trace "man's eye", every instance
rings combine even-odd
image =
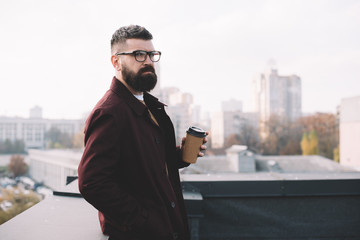
[[[146,54],[146,52],[138,52],[137,51],[136,56],[140,57],[144,57]]]

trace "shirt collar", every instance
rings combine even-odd
[[[144,101],[144,95],[143,94],[139,95],[132,94],[140,101]]]

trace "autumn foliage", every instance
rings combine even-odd
[[[23,157],[19,155],[13,155],[10,160],[10,162],[8,166],[8,170],[12,173],[14,178],[18,176],[20,176],[26,174],[28,167],[26,163],[24,161],[24,157]]]
[[[225,147],[228,147],[234,144],[240,144],[245,145],[259,153],[266,155],[308,155],[310,154],[321,155],[330,159],[336,158],[337,149],[339,144],[339,128],[337,118],[335,114],[325,113],[317,113],[313,115],[302,117],[292,122],[287,119],[282,118],[276,115],[271,116],[269,120],[265,123],[267,133],[265,138],[261,139],[258,131],[254,131],[250,126],[243,126],[244,129],[240,132],[229,136],[229,137],[225,142]]]
[[[301,141],[301,145],[302,155],[317,155],[319,154],[319,150],[318,143],[319,143],[317,134],[315,130],[313,130],[309,133],[304,133]]]

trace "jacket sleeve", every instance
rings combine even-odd
[[[191,164],[189,163],[187,163],[182,160],[182,151],[179,145],[178,147],[177,145],[176,150],[176,156],[177,168],[180,169],[186,167],[187,167]]]

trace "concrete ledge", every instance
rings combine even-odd
[[[99,223],[97,210],[94,208],[82,198],[78,198],[57,196],[50,196],[31,208],[5,223],[0,226],[0,239],[5,240],[33,240],[38,239],[65,240],[80,240],[84,239],[89,240],[105,240],[109,238],[102,234]]]

